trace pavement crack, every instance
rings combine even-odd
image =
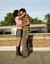
[[[43,63],[44,64],[45,64],[45,63],[40,53],[39,54]]]

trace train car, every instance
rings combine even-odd
[[[32,25],[31,23],[30,28],[30,33],[50,33],[50,25],[46,24],[34,24]],[[18,26],[0,26],[0,35],[16,35],[17,27]]]
[[[0,29],[0,35],[16,35],[17,27],[15,26],[1,26]]]

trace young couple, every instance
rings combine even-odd
[[[17,51],[16,56],[18,54],[23,56],[24,58],[28,56],[29,54],[29,50],[27,45],[28,41],[27,43],[28,39],[30,27],[30,25],[26,11],[24,8],[22,8],[18,11],[19,10],[14,10],[13,15],[14,16],[17,28],[16,37],[17,35],[17,42],[16,49],[17,49],[16,53]],[[22,45],[22,51],[20,53],[20,45]]]

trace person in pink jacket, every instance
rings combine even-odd
[[[16,47],[17,51],[16,49],[16,55],[20,55],[20,44],[22,36],[22,27],[23,27],[22,23],[22,19],[21,18],[25,16],[25,14],[24,12],[21,16],[20,13],[20,11],[16,10],[14,10],[13,15],[16,23],[17,29],[16,35],[17,37],[17,43]]]

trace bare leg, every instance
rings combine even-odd
[[[16,45],[18,48],[21,42],[21,37],[18,37],[17,40],[17,45]]]
[[[20,49],[21,37],[18,37],[17,40],[16,51],[16,55],[20,55]]]

